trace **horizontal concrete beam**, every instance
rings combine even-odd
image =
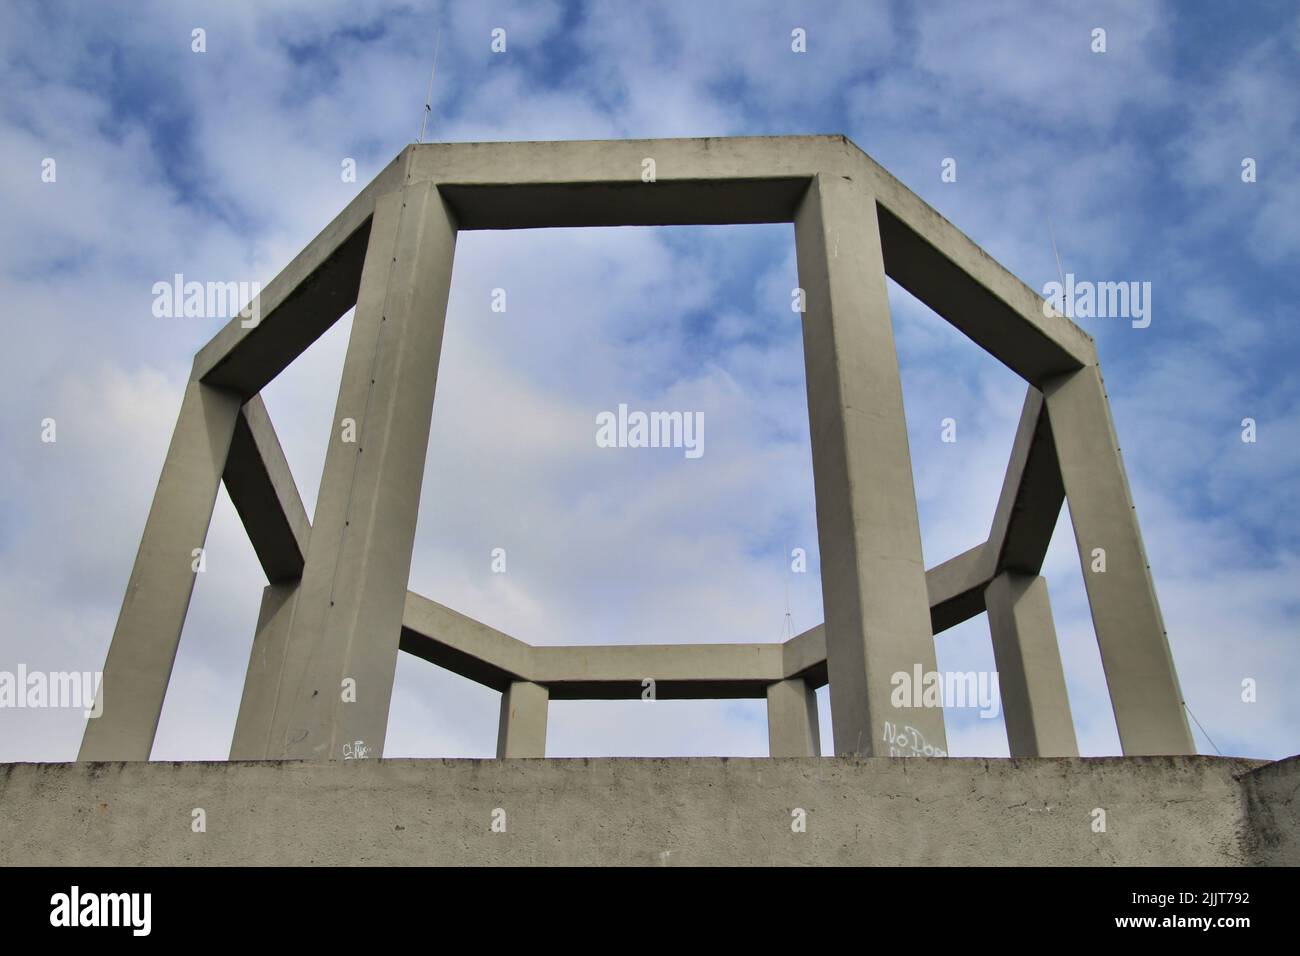
[[[373,211],[378,197],[401,187],[407,175],[408,147],[374,179],[262,291],[259,297],[260,319],[257,325],[247,329],[239,317],[232,319],[195,357],[192,378],[234,390],[247,400],[261,390],[356,303]]]
[[[784,643],[740,644],[533,646],[409,590],[405,601],[399,649],[504,693],[513,682],[534,682],[549,688],[551,699],[639,699],[646,679],[654,679],[656,699],[766,698],[769,684],[798,676],[815,688],[827,683],[824,629],[820,624]],[[256,396],[242,408],[240,427],[245,430],[233,473],[227,475],[228,488],[270,580],[274,571],[291,580],[299,576],[311,527],[264,403]],[[992,574],[985,546],[978,546],[926,572],[932,623],[935,634],[983,611],[983,590]]]
[[[355,304],[371,217],[378,197],[410,183],[435,182],[461,229],[778,222],[792,221],[797,204],[813,176],[863,180],[876,197],[887,274],[1033,384],[1093,362],[1096,356],[1090,337],[1063,316],[1043,313],[1042,299],[842,135],[648,140],[423,144],[407,146],[264,290],[259,298],[261,320],[251,329],[236,317],[195,357],[194,378],[234,390],[246,398],[255,394]],[[654,181],[647,182],[647,160],[654,160]]]
[[[534,648],[476,620],[412,592],[407,591],[399,649],[498,691],[506,691],[512,682],[532,681]]]
[[[636,178],[626,183],[578,183],[480,186],[448,184],[438,188],[464,230],[573,227],[749,224],[790,222],[794,208],[807,187],[808,179],[713,181],[661,181],[648,185]]]
[[[534,680],[550,688],[552,699],[636,699],[644,696],[652,680],[654,699],[692,699],[765,698],[768,685],[785,678],[782,644],[758,644],[609,645],[534,647]]]
[[[975,243],[860,149],[861,169],[870,179],[878,204],[883,251],[888,275],[947,321],[1032,384],[1038,385],[1055,374],[1080,368],[1096,360],[1092,338],[1066,318],[1054,312],[1044,316],[1042,297],[992,258]]]
[[[985,611],[983,592],[993,573],[993,567],[987,546],[980,545],[950,559],[926,572],[926,581],[930,607],[932,631],[936,635]]]
[[[826,685],[828,681],[824,625],[819,624],[814,627],[795,636],[781,644],[786,678],[800,677],[815,689]]]
[[[456,215],[460,229],[490,229],[622,225],[672,225],[789,222],[810,178],[819,172],[848,173],[857,159],[843,136],[796,136],[642,140],[425,144],[412,147],[411,181],[434,181]],[[648,161],[653,161],[653,182],[647,182]]]
[[[1043,299],[842,135],[560,142],[425,144],[411,147],[410,180],[436,182],[463,229],[501,229],[570,226],[791,222],[799,199],[813,175],[863,180],[876,197],[887,274],[982,347],[1034,384],[1096,360],[1092,339],[1065,317],[1043,307]],[[646,160],[654,161],[654,182],[645,182]]]
[[[766,698],[768,684],[799,676],[816,689],[827,683],[825,636],[820,624],[783,643],[735,644],[532,646],[413,592],[408,592],[400,649],[501,692],[516,680],[546,685],[552,700],[642,698],[646,679],[654,679],[656,699],[691,699]],[[978,546],[927,572],[932,617],[937,633],[984,611],[985,563]]]

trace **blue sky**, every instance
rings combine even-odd
[[[0,302],[4,303],[0,489],[0,669],[95,670],[101,666],[194,351],[218,330],[221,319],[155,319],[151,287],[178,272],[198,281],[267,281],[418,132],[435,35],[441,29],[429,139],[448,141],[844,133],[1035,289],[1057,277],[1052,229],[1064,270],[1084,279],[1152,283],[1151,327],[1114,319],[1079,320],[1096,341],[1185,697],[1222,752],[1272,758],[1299,751],[1300,536],[1294,514],[1300,442],[1296,255],[1300,254],[1300,14],[1288,3],[404,3],[13,3],[0,42]],[[801,343],[788,301],[795,274],[790,226],[467,233],[459,241],[411,588],[536,644],[778,640],[788,597],[796,631],[822,620]],[[1025,388],[1020,380],[896,287],[891,296],[927,564],[937,564],[986,537]],[[223,758],[229,745],[263,579],[225,493],[220,497],[153,755],[158,759]],[[547,749],[552,755],[766,753],[762,702],[553,703]],[[497,696],[415,659],[400,660],[386,752],[394,756],[487,756],[494,750]],[[1066,512],[1045,564],[1082,752],[1119,752]],[[345,318],[264,393],[310,512],[316,491],[350,321]],[[594,414],[619,404],[703,411],[707,454],[696,462],[671,452],[601,454],[592,441]],[[0,759],[72,759],[81,734],[80,712],[0,709]],[[942,669],[992,669],[987,624],[980,617],[938,638]],[[1005,755],[1003,725],[962,712],[947,715],[950,749],[957,755]],[[788,573],[791,546],[815,556],[808,575]],[[490,573],[492,547],[508,551],[508,574]],[[495,287],[509,293],[504,316],[487,307]],[[939,441],[943,418],[957,419],[957,443]],[[40,421],[57,420],[58,442],[40,442]],[[1258,421],[1258,442],[1240,441],[1242,418]],[[1242,158],[1256,159],[1258,181],[1241,182]],[[807,53],[790,51],[793,28],[807,31]],[[1258,681],[1257,702],[1241,701],[1242,679]],[[1107,30],[1107,52],[1090,51],[1095,27]],[[57,181],[41,182],[42,159],[56,159]],[[940,181],[942,160],[957,160],[957,181]],[[192,29],[206,30],[206,53],[191,51]],[[495,27],[506,30],[506,52],[489,49]],[[357,183],[339,176],[347,158],[357,161]],[[822,734],[829,749],[829,714],[822,690]]]

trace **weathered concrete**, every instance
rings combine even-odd
[[[410,150],[408,146],[337,215],[259,294],[260,322],[251,328],[235,317],[195,356],[194,377],[209,384],[234,389],[247,399],[256,394],[356,304],[376,200],[399,189],[407,179]]]
[[[987,587],[986,604],[1010,754],[1014,757],[1067,757],[1079,755],[1046,582],[1043,577],[1007,571],[998,575]]]
[[[269,582],[276,583],[300,580],[302,574],[310,531],[310,522],[289,466],[262,399],[259,395],[249,400],[241,409],[223,474],[224,484]]]
[[[796,254],[800,286],[806,294],[803,334],[833,733],[836,754],[880,753],[887,723],[909,723],[933,746],[946,749],[942,712],[915,707],[896,709],[891,702],[891,674],[910,673],[918,662],[926,673],[937,669],[900,379],[889,308],[874,198],[862,183],[818,174],[811,183],[795,218]]]
[[[1252,861],[1265,865],[1300,866],[1300,757],[1291,757],[1286,760],[1267,764],[1241,776],[1246,801],[1245,843]]]
[[[531,143],[420,144],[406,147],[270,284],[258,300],[262,321],[248,329],[237,317],[200,351],[106,667],[106,716],[87,727],[83,757],[147,758],[193,582],[173,562],[175,549],[201,547],[216,490],[214,476],[223,477],[268,580],[232,750],[237,756],[328,758],[381,754],[396,654],[402,649],[505,692],[527,683],[554,699],[634,698],[653,680],[658,698],[765,697],[773,685],[830,686],[837,752],[893,752],[895,729],[924,735],[926,753],[944,749],[943,715],[935,709],[893,707],[891,675],[936,667],[932,636],[984,611],[999,575],[1037,574],[1066,491],[1081,550],[1105,540],[1112,573],[1085,577],[1125,753],[1189,752],[1192,746],[1090,339],[842,135]],[[826,622],[782,645],[533,647],[405,591],[457,229],[794,222],[800,280],[806,292],[804,342]],[[985,542],[925,572],[886,289],[888,275],[1031,383],[990,536]],[[308,518],[258,392],[353,305],[357,305],[314,522]],[[1041,617],[1002,594],[1000,637],[1023,645],[1021,618]],[[345,418],[355,423],[356,441],[340,440]]]
[[[889,275],[975,341],[1036,385],[1052,375],[1087,365],[1094,353],[1089,336],[1063,316],[1043,313],[1039,296],[842,135],[557,142],[438,143],[407,146],[260,295],[263,322],[251,331],[233,320],[198,354],[196,378],[253,396],[355,303],[371,216],[378,198],[406,184],[435,183],[465,230],[598,225],[652,225],[791,221],[806,185],[816,174],[853,180],[873,191],[880,209],[885,262]],[[644,159],[656,160],[656,181],[643,183]]]
[[[984,589],[992,573],[993,563],[990,559],[990,549],[986,544],[970,549],[927,571],[926,580],[932,632],[936,635],[984,612]]]
[[[545,749],[549,699],[547,688],[531,682],[516,681],[503,692],[501,701],[496,756],[500,758],[521,757],[541,758],[545,756]]]
[[[772,684],[767,689],[767,704],[769,757],[817,757],[821,755],[819,725],[815,689],[803,679],[794,678]]]
[[[423,183],[378,198],[304,569],[290,627],[289,645],[271,730],[271,755],[340,759],[343,747],[381,755],[399,643],[436,384],[455,241],[455,229],[435,188]],[[353,681],[354,699],[344,699],[342,682]],[[355,441],[345,438],[344,420],[353,421]]]
[[[1006,570],[1034,575],[1039,573],[1059,517],[1065,494],[1049,420],[1041,392],[1031,386],[1027,392],[989,537],[990,575]]]
[[[1208,757],[1076,759],[892,759],[888,758],[516,760],[367,760],[339,762],[0,764],[0,864],[185,864],[804,865],[1225,865],[1298,862],[1295,791],[1300,783],[1300,759],[1277,763]],[[191,831],[195,807],[206,813],[206,833]],[[806,832],[791,831],[795,809],[806,811]],[[504,810],[505,832],[492,832],[493,813]],[[1098,809],[1105,811],[1105,832],[1094,832]]]
[[[100,691],[103,701],[103,715],[88,721],[79,756],[82,760],[115,759],[148,760],[195,582],[197,561],[194,551],[203,547],[241,404],[237,394],[193,381],[187,386],[105,663]]]
[[[300,590],[298,581],[269,585],[264,589],[230,751],[230,760],[264,759],[276,755],[271,736],[276,702],[281,689],[295,604]]]
[[[1187,721],[1182,697],[1099,369],[1094,365],[1046,383],[1044,391],[1091,612],[1123,753],[1127,755],[1195,753],[1195,747]]]

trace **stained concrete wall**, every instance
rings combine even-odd
[[[616,864],[629,865],[750,864],[1295,864],[1300,861],[1296,791],[1300,784],[1300,757],[1276,763],[1209,757],[997,759],[845,758],[725,759],[366,760],[317,765],[303,762],[0,764],[0,864]],[[205,810],[206,833],[192,832],[193,809]],[[1094,832],[1094,808],[1105,809],[1106,832]],[[805,811],[806,832],[792,829],[798,809]],[[505,833],[491,828],[497,810],[504,811]]]

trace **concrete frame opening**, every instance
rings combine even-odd
[[[1092,341],[842,136],[608,142],[435,144],[408,147],[265,289],[258,323],[235,319],[198,354],[103,673],[104,715],[88,724],[79,759],[147,759],[194,581],[190,553],[206,536],[218,485],[224,479],[268,577],[232,750],[235,757],[333,760],[382,755],[396,654],[403,649],[502,690],[498,756],[543,756],[547,700],[554,696],[628,696],[653,673],[661,696],[753,696],[767,699],[772,755],[812,755],[816,686],[829,682],[836,754],[920,756],[946,749],[941,710],[891,698],[891,674],[935,670],[934,633],[988,608],[1013,753],[1044,755],[1063,741],[1060,664],[1040,567],[1046,537],[1068,495],[1091,608],[1125,754],[1188,754],[1194,749]],[[749,222],[795,223],[825,623],[781,645],[568,648],[532,647],[406,590],[458,230],[606,225],[691,225]],[[927,571],[924,565],[885,278],[889,276],[1028,381],[1028,393],[988,541]],[[360,438],[330,443],[314,518],[308,521],[259,396],[260,389],[353,304],[357,307],[335,414],[357,420]],[[922,745],[897,746],[897,729]]]

